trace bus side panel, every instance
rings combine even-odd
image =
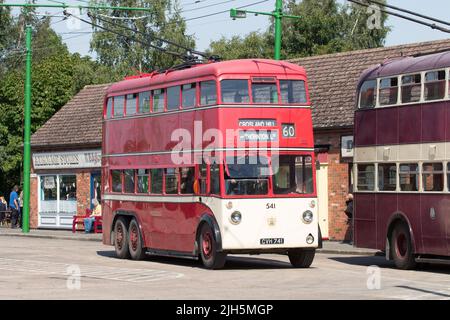
[[[355,193],[354,202],[354,210],[355,214],[354,219],[354,242],[355,246],[359,247],[368,248],[376,248],[377,243],[376,238],[377,235],[376,230],[375,207],[375,193]]]
[[[423,247],[421,239],[420,201],[419,194],[398,194],[398,212],[404,214],[407,218],[410,224],[411,229],[415,244],[415,252],[419,253],[423,252]]]
[[[422,142],[441,142],[445,141],[445,136],[446,116],[446,103],[435,103],[431,104],[422,104]],[[431,130],[429,129],[434,128]]]
[[[375,212],[377,213],[376,217],[377,223],[377,249],[384,250],[386,246],[387,229],[387,225],[392,215],[397,212],[398,204],[398,199],[397,194],[389,193],[376,193],[376,207]]]
[[[422,239],[425,252],[429,254],[442,255],[442,256],[447,255],[447,251],[446,230],[445,231],[446,223],[446,217],[448,217],[450,213],[450,202],[447,196],[436,194],[425,194],[425,193],[420,196],[421,200],[420,205],[420,215],[422,227]]]
[[[398,108],[399,122],[399,144],[418,143],[421,139],[421,111],[420,106],[405,106]]]
[[[387,145],[398,144],[398,108],[387,108],[383,109],[376,110],[376,144],[381,145],[385,144]]]
[[[355,147],[361,146],[376,145],[376,135],[374,134],[376,131],[376,110],[365,110],[363,111],[357,111],[355,114],[355,132],[358,134],[355,134]]]

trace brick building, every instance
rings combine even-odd
[[[450,40],[442,40],[429,42],[302,58],[290,61],[303,66],[307,70],[312,102],[315,140],[320,165],[317,172],[319,196],[320,223],[323,236],[335,240],[341,240],[348,237],[348,227],[345,212],[345,197],[351,188],[351,183],[353,118],[356,84],[362,71],[373,65],[379,64],[388,59],[409,55],[428,53],[444,50],[450,50]],[[31,227],[69,228],[71,224],[71,217],[75,212],[82,213],[90,206],[91,199],[99,196],[98,183],[100,176],[101,125],[103,96],[108,85],[87,86],[32,136],[31,144],[33,157],[31,207]]]

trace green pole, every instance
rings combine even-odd
[[[283,5],[282,0],[276,0],[276,5],[274,13],[275,25],[275,50],[274,59],[276,60],[280,60],[281,58],[281,52],[282,30],[282,13]]]
[[[22,230],[24,234],[29,232],[30,197],[30,178],[31,156],[30,144],[31,128],[31,70],[32,54],[31,50],[32,36],[32,30],[31,26],[26,26],[26,67],[25,90],[24,125],[25,123],[24,134],[24,158],[23,177],[24,181],[23,186],[23,191],[24,199],[22,217]]]

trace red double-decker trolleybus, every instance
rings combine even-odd
[[[417,262],[429,262],[450,263],[450,100],[449,85],[450,51],[415,57],[405,57],[389,61],[365,71],[358,86],[359,103],[355,115],[354,174],[356,178],[354,203],[354,244],[359,247],[373,248],[385,251],[387,259],[393,259],[398,268],[407,269],[414,268]]]
[[[215,269],[224,265],[227,254],[249,254],[272,253],[287,254],[294,267],[310,267],[319,241],[312,120],[305,69],[293,64],[270,60],[252,59],[201,64],[178,70],[173,70],[130,78],[112,85],[108,90],[104,106],[102,176],[103,182],[103,242],[114,246],[118,258],[142,259],[147,254],[200,258],[205,267]]]

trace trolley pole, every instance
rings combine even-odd
[[[25,89],[24,123],[25,126],[24,131],[24,142],[23,177],[24,181],[23,188],[24,200],[22,216],[22,229],[23,233],[29,233],[30,196],[30,179],[31,157],[30,136],[31,138],[31,81],[32,47],[32,27],[28,25],[26,28],[26,66]]]
[[[300,16],[288,15],[283,13],[283,0],[276,0],[275,7],[275,11],[271,12],[260,12],[248,10],[232,9],[230,11],[230,17],[234,20],[237,18],[246,18],[246,13],[251,13],[257,15],[261,15],[272,16],[274,19],[275,34],[274,55],[274,60],[280,60],[281,58],[282,31],[282,22],[283,18],[298,19],[302,18]]]

